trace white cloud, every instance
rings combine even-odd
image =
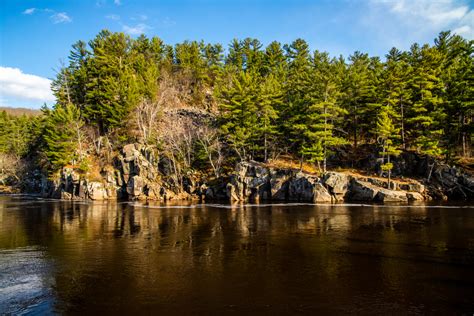
[[[52,15],[50,17],[54,24],[63,23],[68,23],[72,22],[72,18],[68,16],[66,12],[57,12],[59,13],[55,13]]]
[[[406,26],[414,32],[419,33],[425,32],[434,33],[449,29],[458,30],[458,34],[471,38],[473,37],[472,31],[474,28],[474,11],[462,0],[370,0],[371,8],[376,10],[379,14],[383,16],[382,21],[386,21],[389,16],[396,18],[396,23],[400,26]],[[378,9],[388,9],[388,16],[385,10],[380,13]]]
[[[137,15],[131,18],[131,20],[138,21],[136,20],[141,21],[146,21],[148,18],[148,16],[144,14],[140,14],[138,15]]]
[[[470,39],[474,38],[474,29],[471,27],[467,25],[464,25],[453,30],[453,33],[457,34]]]
[[[39,76],[23,73],[19,68],[4,67],[0,66],[0,98],[4,104],[5,100],[22,101],[50,102],[55,100],[50,87],[51,83],[51,80]]]
[[[110,14],[106,16],[106,18],[112,20],[116,21],[120,20],[120,16],[115,14]]]
[[[372,2],[378,3],[382,3],[388,6],[392,12],[410,19],[424,19],[436,25],[445,25],[461,19],[470,10],[467,6],[458,4],[453,0],[396,0],[372,0]]]
[[[140,35],[145,33],[150,28],[148,25],[141,23],[134,26],[123,25],[123,31],[128,34],[133,35]]]
[[[22,13],[26,15],[30,15],[34,13],[36,10],[36,8],[29,8],[25,10],[22,12]]]
[[[114,0],[114,4],[118,6],[120,6],[122,4],[121,1],[122,0]]]
[[[53,13],[49,17],[51,21],[55,24],[64,23],[68,23],[72,22],[72,18],[65,12],[56,12],[55,10],[47,8],[42,9],[40,8],[29,8],[22,12],[22,14],[29,15],[31,15],[37,12],[42,13]]]

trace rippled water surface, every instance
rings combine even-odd
[[[17,196],[1,196],[0,201],[0,314],[41,314],[45,313],[82,314],[86,313],[155,314],[315,314],[382,314],[472,314],[474,310],[474,206],[405,206],[276,204],[272,205],[145,205],[137,203],[98,203],[49,201]]]

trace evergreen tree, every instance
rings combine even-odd
[[[342,145],[346,143],[344,139],[335,135],[334,131],[335,125],[346,111],[339,106],[337,100],[339,96],[337,81],[336,60],[331,61],[328,54],[315,51],[313,59],[313,84],[311,94],[312,101],[307,118],[307,125],[305,133],[309,145],[303,147],[303,154],[310,157],[310,161],[317,162],[320,170],[320,162],[323,161],[323,172],[326,172],[327,166],[327,157],[329,156],[331,147]]]
[[[89,79],[87,85],[86,101],[87,105],[84,109],[84,116],[91,122],[97,123],[102,133],[109,132],[122,127],[129,114],[139,101],[138,88],[131,58],[130,57],[130,38],[122,33],[111,33],[108,31],[101,31],[99,34],[90,44],[93,53],[93,57],[89,59],[88,64]]]
[[[396,141],[399,137],[398,135],[399,129],[395,127],[392,116],[394,112],[388,104],[382,108],[377,120],[376,129],[379,143],[381,144],[382,150],[381,154],[383,163],[382,162],[381,168],[382,172],[386,171],[388,174],[388,186],[390,189],[391,173],[392,168],[393,170],[393,165],[391,161],[391,157],[398,156],[401,152],[398,148]]]
[[[283,48],[279,42],[274,41],[268,45],[265,50],[263,58],[262,72],[265,77],[270,74],[274,75],[276,79],[281,81],[281,85],[284,82],[286,74],[287,66],[287,62]]]
[[[441,125],[445,118],[445,114],[442,107],[441,91],[443,87],[439,77],[441,56],[437,50],[431,47],[425,46],[420,50],[418,46],[412,46],[412,54],[414,71],[414,75],[412,83],[413,97],[413,103],[410,110],[410,117],[406,121],[411,125],[410,134],[412,144],[417,151],[423,154],[434,156],[439,156],[442,152],[439,141],[443,132]]]
[[[407,61],[406,54],[393,47],[386,56],[386,61],[383,76],[383,105],[387,107],[391,110],[390,116],[391,115],[399,128],[402,147],[406,149],[405,129],[406,123],[406,110],[410,103],[411,98],[410,89],[411,68]]]
[[[302,145],[305,141],[304,135],[306,128],[306,118],[311,104],[311,100],[309,96],[309,92],[311,84],[311,78],[310,76],[311,68],[309,46],[303,39],[297,39],[289,45],[285,45],[286,55],[289,61],[288,66],[288,73],[286,83],[286,94],[285,99],[286,107],[282,109],[280,118],[282,127],[284,132],[287,136],[287,140],[291,149],[295,152],[301,152]]]
[[[361,141],[365,138],[368,142],[372,136],[370,133],[372,131],[371,126],[381,105],[380,92],[381,82],[382,64],[379,58],[371,58],[367,55],[357,51],[352,55],[348,57],[350,61],[341,84],[343,93],[342,102],[348,114],[344,129],[350,133],[352,137],[353,147],[356,148]]]
[[[474,80],[474,48],[473,41],[468,41],[457,35],[453,35],[449,32],[441,32],[435,42],[436,48],[442,57],[440,78],[444,87],[442,96],[443,106],[446,113],[445,117],[446,121],[443,126],[445,137],[445,144],[446,154],[448,159],[455,154],[458,148],[460,149],[459,153],[463,156],[469,156],[471,140],[469,135],[472,135],[472,120],[474,104],[474,87],[472,83]]]
[[[253,142],[256,138],[257,132],[257,123],[258,85],[257,76],[249,72],[240,72],[234,77],[230,86],[222,87],[220,92],[221,126],[222,131],[231,147],[235,150],[241,160],[252,159],[251,154],[254,147]]]
[[[45,143],[44,153],[48,160],[49,168],[54,171],[57,170],[82,158],[82,140],[81,129],[83,125],[80,115],[79,109],[70,103],[65,105],[57,105],[52,111],[44,107],[43,114],[45,117],[43,132],[43,136]]]
[[[264,154],[263,157],[264,162],[268,161],[269,155],[270,144],[276,144],[276,136],[279,136],[277,123],[278,115],[278,108],[282,105],[283,92],[281,83],[271,74],[263,79],[258,90],[258,94],[257,113],[256,111],[257,119],[257,132],[258,138],[255,140],[258,144],[263,138],[263,145],[262,145]]]

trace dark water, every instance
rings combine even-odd
[[[183,315],[188,314],[383,314],[472,314],[474,310],[474,207],[390,206],[337,206],[293,205],[228,206],[210,205],[159,207],[125,203],[97,203],[48,201],[4,196],[0,198],[0,314],[40,314],[47,313],[76,314],[94,313]]]

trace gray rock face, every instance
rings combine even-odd
[[[108,198],[107,193],[104,186],[101,182],[92,181],[87,184],[88,196],[90,199],[95,200],[103,200]]]
[[[425,200],[419,192],[409,192],[400,189],[400,185],[392,185],[396,190],[388,189],[388,182],[380,179],[367,177],[357,178],[343,173],[329,172],[321,178],[312,175],[290,170],[276,170],[264,167],[255,163],[242,163],[236,166],[236,173],[231,176],[224,191],[226,198],[233,201],[261,200],[286,201],[293,201],[313,203],[325,203],[343,201],[388,202],[404,202]],[[210,186],[206,192],[206,199],[213,199],[219,190]],[[405,187],[417,191],[424,191],[423,184],[411,183]]]
[[[408,192],[407,191],[406,196],[409,202],[410,201],[423,201],[426,199],[420,193],[416,192]]]
[[[351,190],[349,199],[353,201],[373,201],[379,192],[380,189],[377,187],[368,182],[361,181],[356,179],[353,179],[351,183]]]
[[[406,202],[408,201],[407,194],[405,191],[399,191],[382,188],[378,192],[374,199],[374,201],[381,202]]]
[[[138,175],[133,175],[129,180],[127,184],[127,189],[126,187],[127,192],[132,199],[136,199],[140,197],[144,192],[144,180]]]
[[[314,203],[323,203],[332,202],[334,198],[333,197],[324,186],[320,183],[315,183],[313,191],[314,191],[313,200]]]
[[[296,201],[312,203],[351,201],[382,202],[396,202],[419,201],[430,198],[437,199],[459,198],[468,199],[474,198],[474,178],[458,168],[435,162],[430,182],[421,183],[414,180],[404,182],[392,181],[389,189],[387,180],[377,177],[349,175],[341,172],[328,172],[320,178],[314,175],[303,173],[293,169],[282,169],[270,168],[256,162],[242,162],[237,165],[232,175],[220,178],[212,185],[202,183],[196,174],[190,173],[176,181],[172,162],[165,157],[158,157],[156,150],[141,144],[128,144],[123,147],[113,164],[105,167],[101,172],[101,178],[78,173],[74,168],[63,168],[54,181],[40,175],[33,186],[41,189],[42,196],[67,199],[91,199],[96,200],[125,198],[134,199],[154,199],[159,200],[188,198],[223,199],[237,201],[258,201],[262,200],[283,201]],[[429,165],[426,159],[423,166]]]
[[[291,201],[308,202],[313,202],[314,193],[314,189],[316,184],[318,180],[316,177],[307,176],[301,173],[298,173],[289,181],[288,198]]]
[[[287,171],[283,171],[277,170],[279,171],[272,171],[270,177],[270,191],[269,198],[273,200],[285,200],[288,198],[289,182],[288,180],[291,178],[291,173]]]
[[[410,182],[412,183],[400,184],[400,189],[407,191],[421,193],[421,194],[425,192],[425,186],[422,184],[418,182]]]
[[[445,164],[436,163],[433,169],[432,178],[428,186],[429,194],[436,197],[440,195],[444,198],[474,199],[474,177],[467,174],[457,167],[451,167]]]
[[[328,172],[323,179],[324,184],[328,187],[329,192],[333,195],[336,201],[342,201],[345,199],[349,189],[351,177],[348,175],[342,173],[332,172]]]

